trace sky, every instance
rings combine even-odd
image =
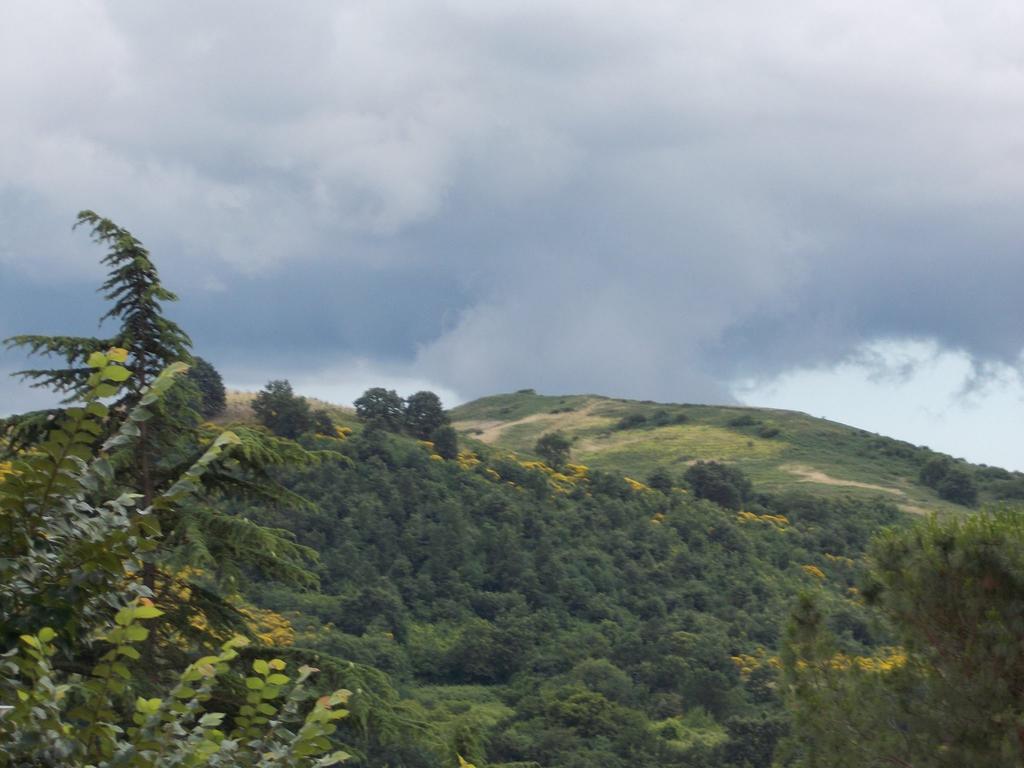
[[[129,229],[150,248],[165,284],[181,296],[168,310],[232,386],[254,389],[286,377],[303,393],[348,403],[368,386],[436,390],[447,404],[530,386],[545,393],[590,393],[677,402],[745,403],[805,411],[986,463],[1022,469],[1024,262],[1024,3],[798,0],[780,5],[738,0],[614,3],[601,0],[245,2],[204,3],[7,0],[0,13],[0,337],[23,332],[91,334],[101,313],[102,250],[71,226],[79,209],[90,208]],[[34,407],[46,397],[2,376],[0,413]],[[23,366],[22,357],[0,352],[0,375]]]

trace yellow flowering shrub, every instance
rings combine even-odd
[[[586,465],[572,464],[570,463],[565,465],[567,471],[571,473],[577,480],[586,479],[589,469]]]
[[[841,652],[837,653],[831,657],[828,664],[831,669],[839,671],[846,671],[855,668],[865,672],[880,673],[890,672],[903,667],[907,661],[907,657],[903,648],[882,648],[880,654],[873,656],[851,656]]]
[[[296,634],[289,620],[283,615],[271,610],[259,608],[249,603],[238,595],[232,595],[227,598],[227,602],[231,603],[243,617],[249,638],[261,644],[276,646],[291,646],[295,641]],[[166,589],[168,593],[181,602],[189,601],[192,593],[190,579],[202,576],[203,570],[189,567],[178,572]],[[233,637],[233,632],[226,633],[214,631],[206,615],[201,611],[195,611],[190,615],[189,624],[195,629],[221,641]],[[187,641],[180,637],[173,640],[183,647],[187,645]]]
[[[737,516],[737,520],[742,523],[766,523],[778,529],[784,529],[789,523],[788,518],[784,515],[764,514],[760,515],[747,511],[740,511]]]
[[[538,460],[530,460],[528,461],[522,461],[518,463],[525,469],[550,473],[554,471],[553,469],[543,462]]]
[[[649,486],[635,479],[628,477],[624,477],[625,482],[629,485],[632,490],[636,492],[651,492],[652,490]]]
[[[813,564],[805,564],[800,566],[802,571],[818,580],[825,580],[826,576],[822,570]]]
[[[482,462],[473,451],[464,450],[459,452],[458,457],[458,465],[464,470],[471,470],[480,464]]]
[[[742,654],[734,655],[730,657],[732,661],[737,668],[742,679],[746,680],[756,669],[766,666],[776,669],[782,669],[782,663],[778,655],[769,655],[763,647],[758,647],[753,654]]]
[[[296,634],[290,621],[283,615],[271,610],[258,608],[247,604],[242,604],[238,610],[245,617],[247,629],[252,637],[261,644],[280,647],[294,645]]]

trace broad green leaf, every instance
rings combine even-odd
[[[135,617],[141,619],[149,619],[156,618],[164,614],[164,612],[151,605],[141,605],[135,608]]]
[[[126,368],[116,365],[108,365],[101,370],[101,375],[106,381],[121,382],[125,381],[131,376],[131,372]]]
[[[52,628],[48,627],[44,627],[38,632],[37,636],[43,643],[47,643],[54,639],[58,635]]]
[[[145,640],[149,634],[149,630],[141,625],[134,625],[134,624],[126,628],[126,634],[129,640],[136,642]]]

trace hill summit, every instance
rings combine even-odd
[[[696,461],[725,462],[741,468],[759,490],[775,493],[800,490],[827,497],[884,498],[908,513],[963,511],[964,505],[942,497],[937,489],[922,481],[922,470],[931,463],[956,467],[977,484],[982,502],[1018,498],[1024,484],[1024,474],[970,463],[913,444],[799,412],[751,407],[661,403],[610,398],[597,395],[541,395],[530,389],[513,393],[484,397],[451,410],[453,424],[468,444],[478,443],[529,455],[542,435],[558,431],[570,440],[572,460],[588,466],[644,479],[657,469],[680,475]]]

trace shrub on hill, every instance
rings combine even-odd
[[[663,409],[659,409],[652,414],[649,421],[653,426],[664,426],[682,424],[686,423],[690,420],[686,413],[682,412],[673,413]]]
[[[921,483],[934,489],[942,499],[968,506],[972,506],[977,503],[978,493],[978,487],[973,475],[968,469],[955,463],[945,456],[939,456],[929,460],[922,468],[919,477]]]
[[[275,434],[286,438],[293,439],[312,430],[315,424],[308,401],[304,398],[295,395],[288,380],[275,380],[270,382],[255,397],[252,404],[252,409],[258,420]]]
[[[697,498],[707,499],[729,509],[740,509],[745,501],[751,496],[752,486],[749,480],[739,468],[713,461],[698,461],[685,472],[684,478]]]
[[[921,483],[935,489],[953,465],[948,458],[943,456],[939,456],[931,459],[921,468],[919,475],[919,479]]]
[[[626,430],[636,428],[647,424],[647,417],[641,413],[630,413],[620,419],[616,424],[614,428],[617,430]]]
[[[436,428],[429,436],[434,445],[434,449],[436,453],[446,459],[451,460],[458,458],[458,437],[454,428],[449,425],[445,424]]]
[[[335,436],[336,432],[334,423],[327,411],[323,409],[316,409],[311,412],[311,427],[313,432],[320,435],[331,436]]]
[[[659,468],[650,474],[647,479],[647,485],[653,489],[660,491],[667,494],[671,492],[673,485],[673,480],[670,474],[664,468]]]
[[[731,427],[746,427],[755,426],[761,423],[760,420],[749,414],[744,414],[731,418],[726,424]]]
[[[561,469],[570,458],[571,442],[562,432],[552,432],[542,435],[535,444],[535,452],[550,466],[556,469]]]
[[[974,506],[978,499],[978,491],[976,482],[970,472],[961,467],[953,466],[939,482],[936,489],[940,497],[946,500],[967,506]]]

